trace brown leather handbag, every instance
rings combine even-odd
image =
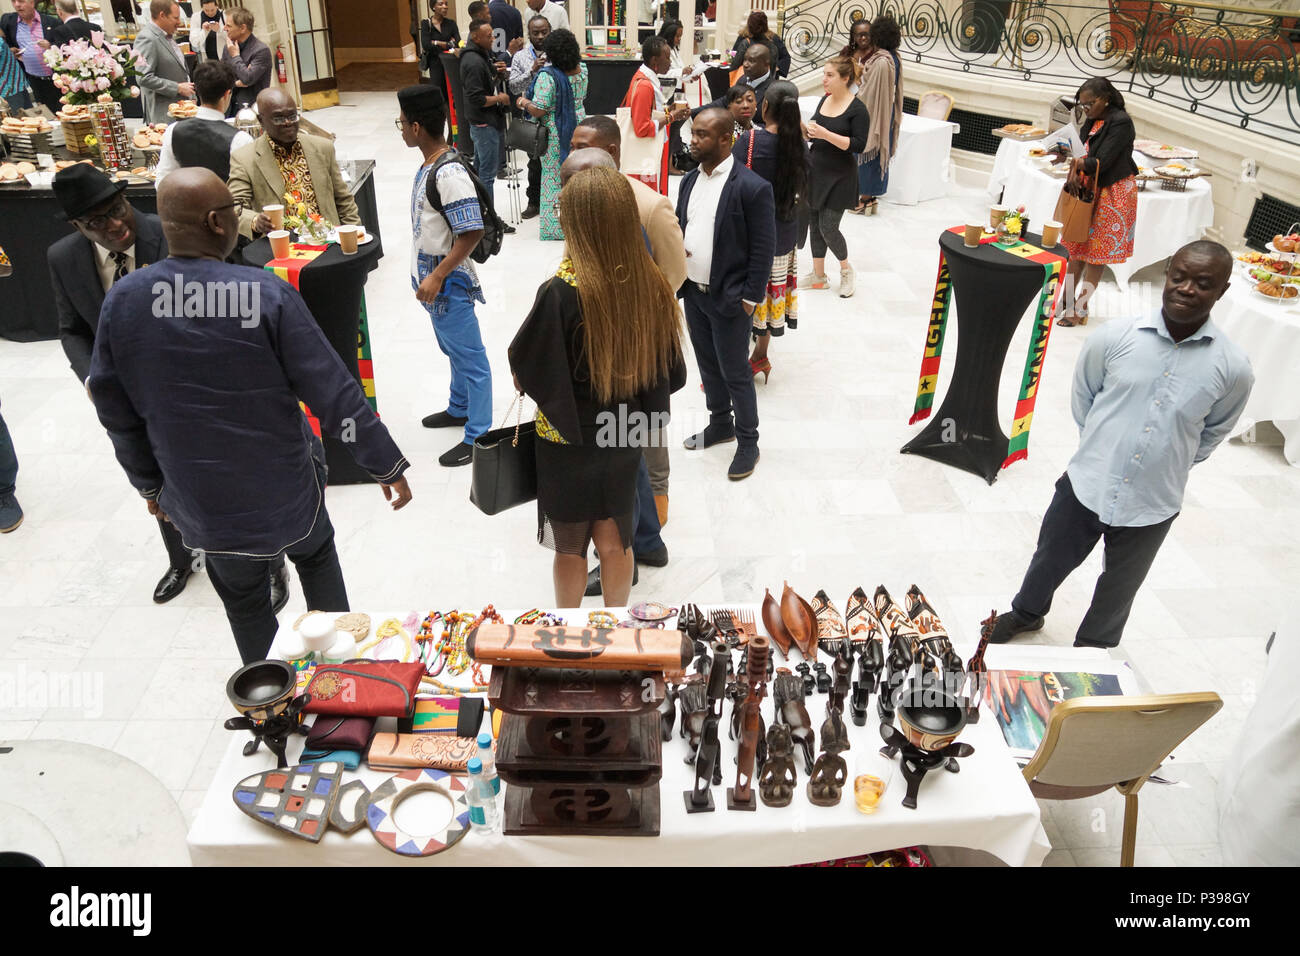
[[[1088,242],[1096,200],[1095,183],[1094,178],[1083,175],[1078,186],[1068,182],[1064,185],[1054,213],[1054,219],[1062,224],[1061,239],[1078,243]]]

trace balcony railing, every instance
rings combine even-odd
[[[890,12],[900,24],[902,39],[899,52],[905,66],[912,62],[978,76],[995,76],[1071,89],[1088,76],[1106,76],[1130,99],[1143,97],[1227,124],[1293,143],[1300,143],[1300,13],[1204,3],[1163,3],[1152,0],[1075,0],[1061,3],[1035,0],[807,0],[784,8],[783,38],[792,55],[792,77],[815,71],[846,44],[852,22]]]

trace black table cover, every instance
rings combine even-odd
[[[1044,293],[1051,276],[1044,262],[1059,263],[1062,257],[1039,250],[1037,260],[1016,255],[988,242],[975,248],[965,246],[961,232],[945,231],[938,240],[955,296],[958,331],[958,347],[952,379],[939,409],[921,432],[904,446],[900,452],[920,455],[978,475],[991,485],[1008,459],[1009,440],[998,422],[998,385],[1009,344],[1028,307],[1056,290],[1054,285]],[[930,344],[943,338],[933,316],[929,332]],[[1046,333],[1040,331],[1040,340],[1030,345],[1046,350]],[[1038,236],[1029,233],[1025,238],[1032,246],[1042,242]],[[1052,314],[1035,316],[1050,329]],[[923,387],[929,370],[923,365]],[[937,377],[937,360],[931,374]]]
[[[369,273],[374,270],[383,254],[381,240],[377,238],[360,247],[355,255],[345,256],[338,245],[330,245],[326,251],[305,266],[299,276],[299,290],[313,316],[355,380],[360,384],[362,380],[358,364],[359,324],[364,288]],[[371,476],[356,464],[347,445],[332,436],[323,435],[330,484],[358,484],[372,482]],[[272,259],[269,241],[263,237],[243,249],[244,261],[251,266],[262,268]]]

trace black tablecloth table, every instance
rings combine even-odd
[[[902,453],[918,454],[980,476],[992,485],[1000,469],[1026,454],[1028,431],[1041,367],[1054,314],[1055,297],[1066,259],[1060,255],[1038,248],[1039,237],[1029,233],[1019,255],[990,242],[971,249],[964,244],[961,226],[940,235],[941,265],[922,366],[914,422],[928,417],[937,379],[950,291],[955,293],[959,336],[953,376],[942,404],[930,423],[901,449]],[[1001,373],[1011,340],[1028,307],[1035,302],[1034,327],[1011,439],[1001,430],[998,419],[998,393]]]
[[[0,186],[0,247],[5,249],[13,263],[14,275],[7,280],[0,303],[0,336],[16,341],[35,341],[58,338],[58,326],[47,260],[47,249],[55,242],[75,230],[62,217],[62,210],[50,187]],[[366,160],[357,162],[357,174],[351,189],[367,232],[380,236],[373,172],[374,162]],[[156,213],[156,191],[152,182],[128,185],[126,196],[137,211]],[[71,155],[56,149],[57,158],[65,158]]]
[[[374,270],[383,254],[381,240],[377,237],[350,256],[344,255],[338,245],[330,245],[327,250],[304,267],[299,276],[299,290],[313,316],[355,380],[362,385],[358,353],[362,344],[359,330],[365,284],[369,273]],[[331,484],[356,484],[372,482],[371,475],[355,463],[347,444],[332,436],[322,435]],[[249,266],[264,267],[272,258],[269,240],[262,238],[245,247],[242,255]]]

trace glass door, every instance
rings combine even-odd
[[[337,86],[328,18],[323,0],[291,0],[294,41],[303,105],[306,110],[338,104]]]

